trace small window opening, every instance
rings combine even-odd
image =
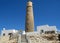
[[[5,36],[5,33],[3,33],[3,36]]]

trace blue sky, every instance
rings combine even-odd
[[[26,12],[26,8],[27,0],[0,0],[0,30],[3,30],[1,29],[5,27],[7,29],[17,29],[20,30],[18,29],[23,30],[25,29],[25,22]],[[60,29],[60,0],[32,0],[33,3],[34,15],[35,29],[36,31],[36,27],[42,25],[49,24],[47,25],[52,25],[53,27],[53,25],[57,26],[58,29]]]

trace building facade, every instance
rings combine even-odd
[[[47,25],[43,25],[41,26],[37,26],[37,29],[38,33],[57,33],[57,29],[56,26],[51,26]]]

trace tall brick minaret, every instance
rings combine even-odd
[[[31,1],[28,1],[27,4],[26,13],[26,17],[25,28],[25,32],[33,32],[34,30],[34,21],[33,10],[33,6]]]

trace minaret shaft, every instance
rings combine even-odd
[[[34,20],[33,13],[33,9],[32,2],[30,0],[27,4],[26,15],[26,20],[25,31],[28,32],[33,32],[34,30]]]

